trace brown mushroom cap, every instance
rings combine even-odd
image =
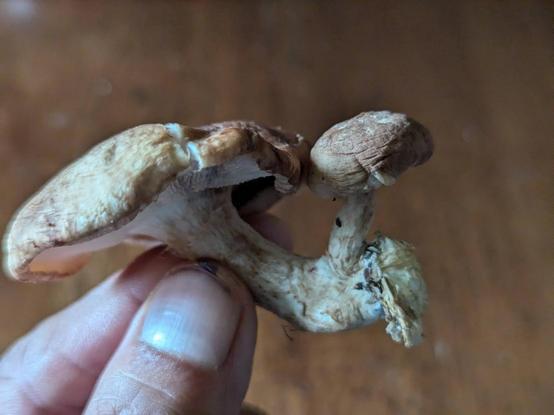
[[[76,272],[86,263],[88,251],[101,249],[119,242],[123,236],[116,231],[131,221],[171,183],[178,181],[180,186],[188,191],[198,191],[207,188],[233,186],[263,177],[273,178],[270,183],[273,193],[287,193],[295,191],[301,183],[304,160],[307,154],[307,143],[298,135],[263,127],[251,122],[236,121],[193,128],[177,124],[152,124],[135,127],[114,136],[94,147],[88,153],[59,173],[24,204],[11,221],[3,242],[5,272],[17,280],[30,281],[56,279]],[[266,208],[267,202],[256,205],[255,210]]]
[[[403,114],[386,111],[362,113],[351,119],[337,124],[325,132],[314,145],[311,151],[312,164],[308,180],[311,189],[318,194],[326,196],[339,196],[368,191],[381,184],[392,184],[407,168],[421,164],[431,157],[433,150],[433,144],[429,131],[419,123]]]

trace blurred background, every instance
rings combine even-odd
[[[0,2],[0,226],[4,228],[15,209],[55,172],[95,144],[123,129],[143,123],[175,121],[190,125],[233,119],[251,119],[297,131],[312,141],[333,124],[363,111],[386,109],[407,113],[427,126],[435,136],[436,152],[431,162],[406,174],[394,187],[379,191],[374,229],[414,243],[424,270],[430,296],[424,344],[409,350],[391,342],[380,324],[357,331],[325,335],[284,332],[283,322],[261,310],[254,374],[247,400],[273,414],[540,414],[553,409],[553,351],[552,174],[553,136],[552,10],[550,2],[524,1],[417,2],[413,1],[335,2],[326,1],[204,2],[138,1],[101,2],[6,0]],[[121,247],[99,254],[80,276],[60,283],[33,286],[0,280],[0,351],[43,318],[71,302],[138,253],[135,249]],[[337,205],[319,200],[305,189],[272,209],[292,226],[298,253],[316,255],[323,252]]]

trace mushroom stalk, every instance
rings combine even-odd
[[[367,247],[367,243],[365,239],[368,232],[373,214],[373,192],[365,194],[358,194],[350,195],[344,199],[344,204],[336,216],[335,222],[330,235],[328,246],[328,253],[330,264],[339,276],[348,278],[358,263],[364,251]]]
[[[387,317],[389,313],[385,310],[379,294],[370,283],[371,277],[374,272],[371,258],[376,252],[367,249],[368,244],[363,241],[372,212],[369,195],[348,197],[339,214],[341,226],[336,225],[331,235],[329,253],[317,259],[299,256],[287,251],[264,238],[239,217],[237,209],[231,204],[231,189],[211,189],[198,192],[185,192],[174,185],[162,194],[157,202],[151,205],[137,217],[135,231],[143,231],[160,239],[180,256],[193,259],[210,258],[230,266],[242,279],[250,289],[259,304],[302,329],[319,332],[329,332],[359,327]],[[397,338],[408,346],[417,341],[416,337],[408,339]],[[147,224],[148,229],[140,229]]]

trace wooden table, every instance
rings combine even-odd
[[[379,192],[374,228],[414,243],[418,249],[430,293],[426,339],[422,346],[409,350],[392,343],[380,325],[357,331],[328,335],[293,333],[291,341],[285,334],[279,319],[260,311],[259,345],[248,400],[274,414],[541,414],[553,410],[552,259],[552,169],[553,95],[551,19],[546,2],[384,2],[175,2],[55,2],[7,1],[0,3],[0,225],[4,226],[16,207],[58,169],[97,142],[122,129],[142,123],[178,121],[192,125],[219,120],[245,118],[285,126],[313,139],[334,123],[368,109],[388,109],[405,112],[429,126],[436,139],[436,154],[429,164],[404,176],[396,186]],[[0,280],[0,349],[5,347],[42,318],[69,303],[137,253],[129,248],[116,248],[117,252],[101,253],[79,277],[58,284],[31,286]],[[314,255],[323,251],[336,207],[304,191],[274,209],[294,228],[297,252]]]

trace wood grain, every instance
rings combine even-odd
[[[259,345],[248,400],[273,414],[544,414],[553,408],[552,211],[553,94],[551,12],[546,2],[294,2],[18,2],[4,2],[0,5],[0,225],[5,226],[16,207],[51,175],[95,143],[120,130],[142,123],[180,121],[191,125],[227,119],[245,118],[285,126],[313,139],[334,123],[368,109],[389,109],[408,113],[428,126],[436,138],[436,154],[429,164],[406,175],[392,188],[379,192],[374,228],[416,244],[424,268],[431,300],[426,319],[427,335],[423,346],[408,350],[390,342],[381,325],[352,332],[329,335],[292,333],[292,341],[284,334],[281,321],[260,311]],[[58,284],[31,286],[0,280],[0,349],[5,347],[47,315],[69,303],[137,253],[127,247],[100,254],[79,277]],[[336,207],[303,191],[274,210],[293,227],[298,253],[317,254],[323,250]]]

